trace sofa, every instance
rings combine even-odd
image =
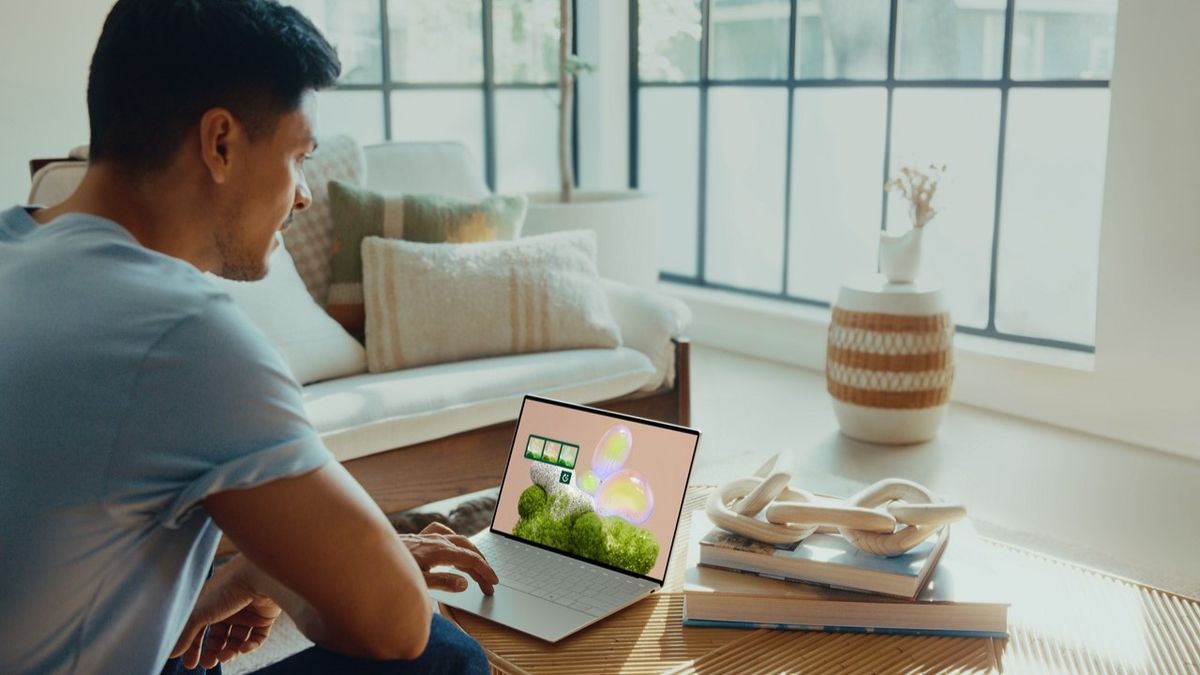
[[[685,305],[647,289],[601,279],[604,295],[621,334],[621,346],[613,349],[581,349],[492,357],[378,373],[363,373],[304,384],[303,391],[307,413],[330,450],[362,484],[386,512],[395,512],[500,484],[524,394],[531,393],[684,425],[690,422],[688,341],[684,336],[690,316]],[[364,186],[382,192],[437,195],[476,200],[490,194],[466,148],[456,143],[387,143],[361,148]],[[30,204],[53,205],[68,196],[83,175],[87,162],[77,159],[33,160]],[[323,198],[325,192],[314,188],[314,199]],[[313,212],[322,214],[321,204],[314,203]]]

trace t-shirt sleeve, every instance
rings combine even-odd
[[[207,495],[232,489],[251,488],[280,478],[301,475],[323,466],[333,458],[306,417],[300,388],[279,353],[226,296],[213,295],[202,310],[170,327],[146,353],[131,393],[128,408],[109,461],[105,488],[108,510],[116,516],[140,520],[153,518],[166,527],[178,527]]]

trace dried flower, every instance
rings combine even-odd
[[[909,203],[909,212],[914,228],[921,228],[937,214],[937,210],[932,204],[938,185],[946,170],[946,165],[930,164],[926,172],[911,166],[903,166],[900,170],[900,176],[887,181],[884,186],[884,190],[897,190]]]

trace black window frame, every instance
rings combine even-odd
[[[787,293],[790,251],[794,109],[796,90],[806,88],[882,88],[886,90],[885,148],[880,186],[890,178],[894,94],[897,89],[983,89],[1000,91],[1000,106],[987,319],[986,328],[957,325],[956,332],[1013,342],[1094,354],[1096,345],[1000,331],[996,327],[996,296],[1009,93],[1015,89],[1110,89],[1110,79],[1070,79],[1012,80],[1011,69],[1016,0],[1006,0],[1001,75],[999,79],[897,79],[896,74],[896,39],[900,0],[890,0],[886,79],[796,79],[797,10],[798,0],[790,0],[787,77],[783,79],[714,79],[709,77],[711,0],[699,0],[701,19],[698,79],[686,81],[642,81],[640,77],[639,36],[639,0],[629,0],[629,186],[638,189],[639,139],[639,95],[642,88],[678,88],[697,89],[699,96],[698,187],[696,274],[691,276],[660,270],[659,280],[797,304],[830,309],[831,302]],[[707,154],[709,89],[728,86],[785,88],[788,94],[783,247],[783,269],[780,289],[777,293],[706,280],[705,275],[705,239],[707,224]],[[881,230],[886,230],[888,209],[886,193],[881,188]]]
[[[376,92],[382,94],[384,133],[385,142],[394,141],[392,118],[392,93],[399,91],[483,91],[483,102],[484,180],[490,190],[496,190],[498,171],[496,160],[496,92],[503,90],[558,90],[558,82],[536,83],[497,83],[495,79],[493,24],[493,0],[478,0],[481,4],[483,71],[483,82],[393,82],[391,71],[390,45],[391,37],[387,0],[377,0],[380,31],[381,81],[377,83],[338,83],[328,91]],[[573,98],[572,166],[576,185],[579,181],[579,96]],[[572,0],[572,54],[578,54],[577,9],[578,0]],[[545,190],[555,189],[556,185],[548,185]]]

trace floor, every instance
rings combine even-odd
[[[704,432],[691,480],[692,484],[715,484],[750,473],[775,452],[790,452],[795,470],[792,485],[818,492],[846,496],[864,485],[890,475],[910,479],[966,504],[980,533],[1194,597],[1200,597],[1200,462],[967,406],[954,404],[937,438],[928,443],[899,447],[877,446],[841,436],[826,393],[822,373],[693,344],[693,424]]]

